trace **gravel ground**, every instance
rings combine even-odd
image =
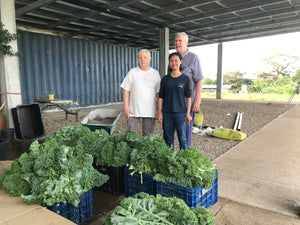
[[[242,122],[241,131],[247,134],[248,137],[292,107],[294,105],[288,105],[284,102],[272,102],[250,101],[236,101],[226,100],[202,99],[201,110],[204,116],[203,125],[215,127],[233,128],[237,112],[242,111],[244,112]],[[239,143],[240,141],[227,140],[214,137],[197,133],[198,134],[193,134],[192,146],[203,151],[206,157],[210,158],[212,160],[224,153]],[[80,121],[85,117],[88,112],[96,108],[80,109],[78,123],[74,115],[69,115],[67,121],[63,112],[58,113],[50,112],[43,113],[43,121],[46,135],[57,130],[64,125],[80,125]],[[127,127],[125,115],[122,112],[122,114],[118,121],[113,135],[120,133],[125,132]],[[123,104],[115,104],[113,105],[103,106],[103,108],[114,108],[123,111]],[[161,125],[157,121],[156,123],[154,132],[159,134],[162,138],[162,130]],[[178,148],[178,141],[175,139],[175,148]]]

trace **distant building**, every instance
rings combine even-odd
[[[202,92],[205,93],[212,93],[210,94],[216,93],[217,85],[203,85],[202,88]],[[223,85],[222,88],[223,92],[227,92],[229,88],[230,90],[231,86],[232,85]]]
[[[240,93],[248,93],[247,89],[247,85],[246,84],[242,84],[241,87]]]

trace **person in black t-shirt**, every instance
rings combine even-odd
[[[180,148],[186,150],[188,147],[186,137],[186,123],[190,123],[192,119],[190,115],[191,103],[191,94],[192,94],[190,78],[184,74],[180,72],[180,67],[182,63],[182,58],[179,52],[174,52],[169,55],[169,62],[170,72],[161,79],[158,103],[157,120],[162,123],[163,129],[163,137],[165,141],[168,146],[174,146],[174,142],[175,130],[176,130],[178,136]]]

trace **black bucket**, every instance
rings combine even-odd
[[[8,141],[14,140],[14,128],[6,128],[8,129],[3,129],[2,132],[2,138]]]
[[[0,160],[6,160],[6,147],[7,141],[3,139],[0,139]]]

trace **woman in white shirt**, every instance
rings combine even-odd
[[[140,121],[142,118],[142,135],[144,136],[153,133],[155,124],[155,117],[157,102],[157,98],[159,90],[160,84],[160,76],[158,71],[149,66],[151,59],[150,53],[147,49],[143,49],[139,51],[137,58],[139,66],[131,69],[127,74],[122,83],[120,87],[124,89],[123,99],[124,105],[124,112],[126,116],[127,120],[127,129],[136,133],[139,134],[138,130]]]

